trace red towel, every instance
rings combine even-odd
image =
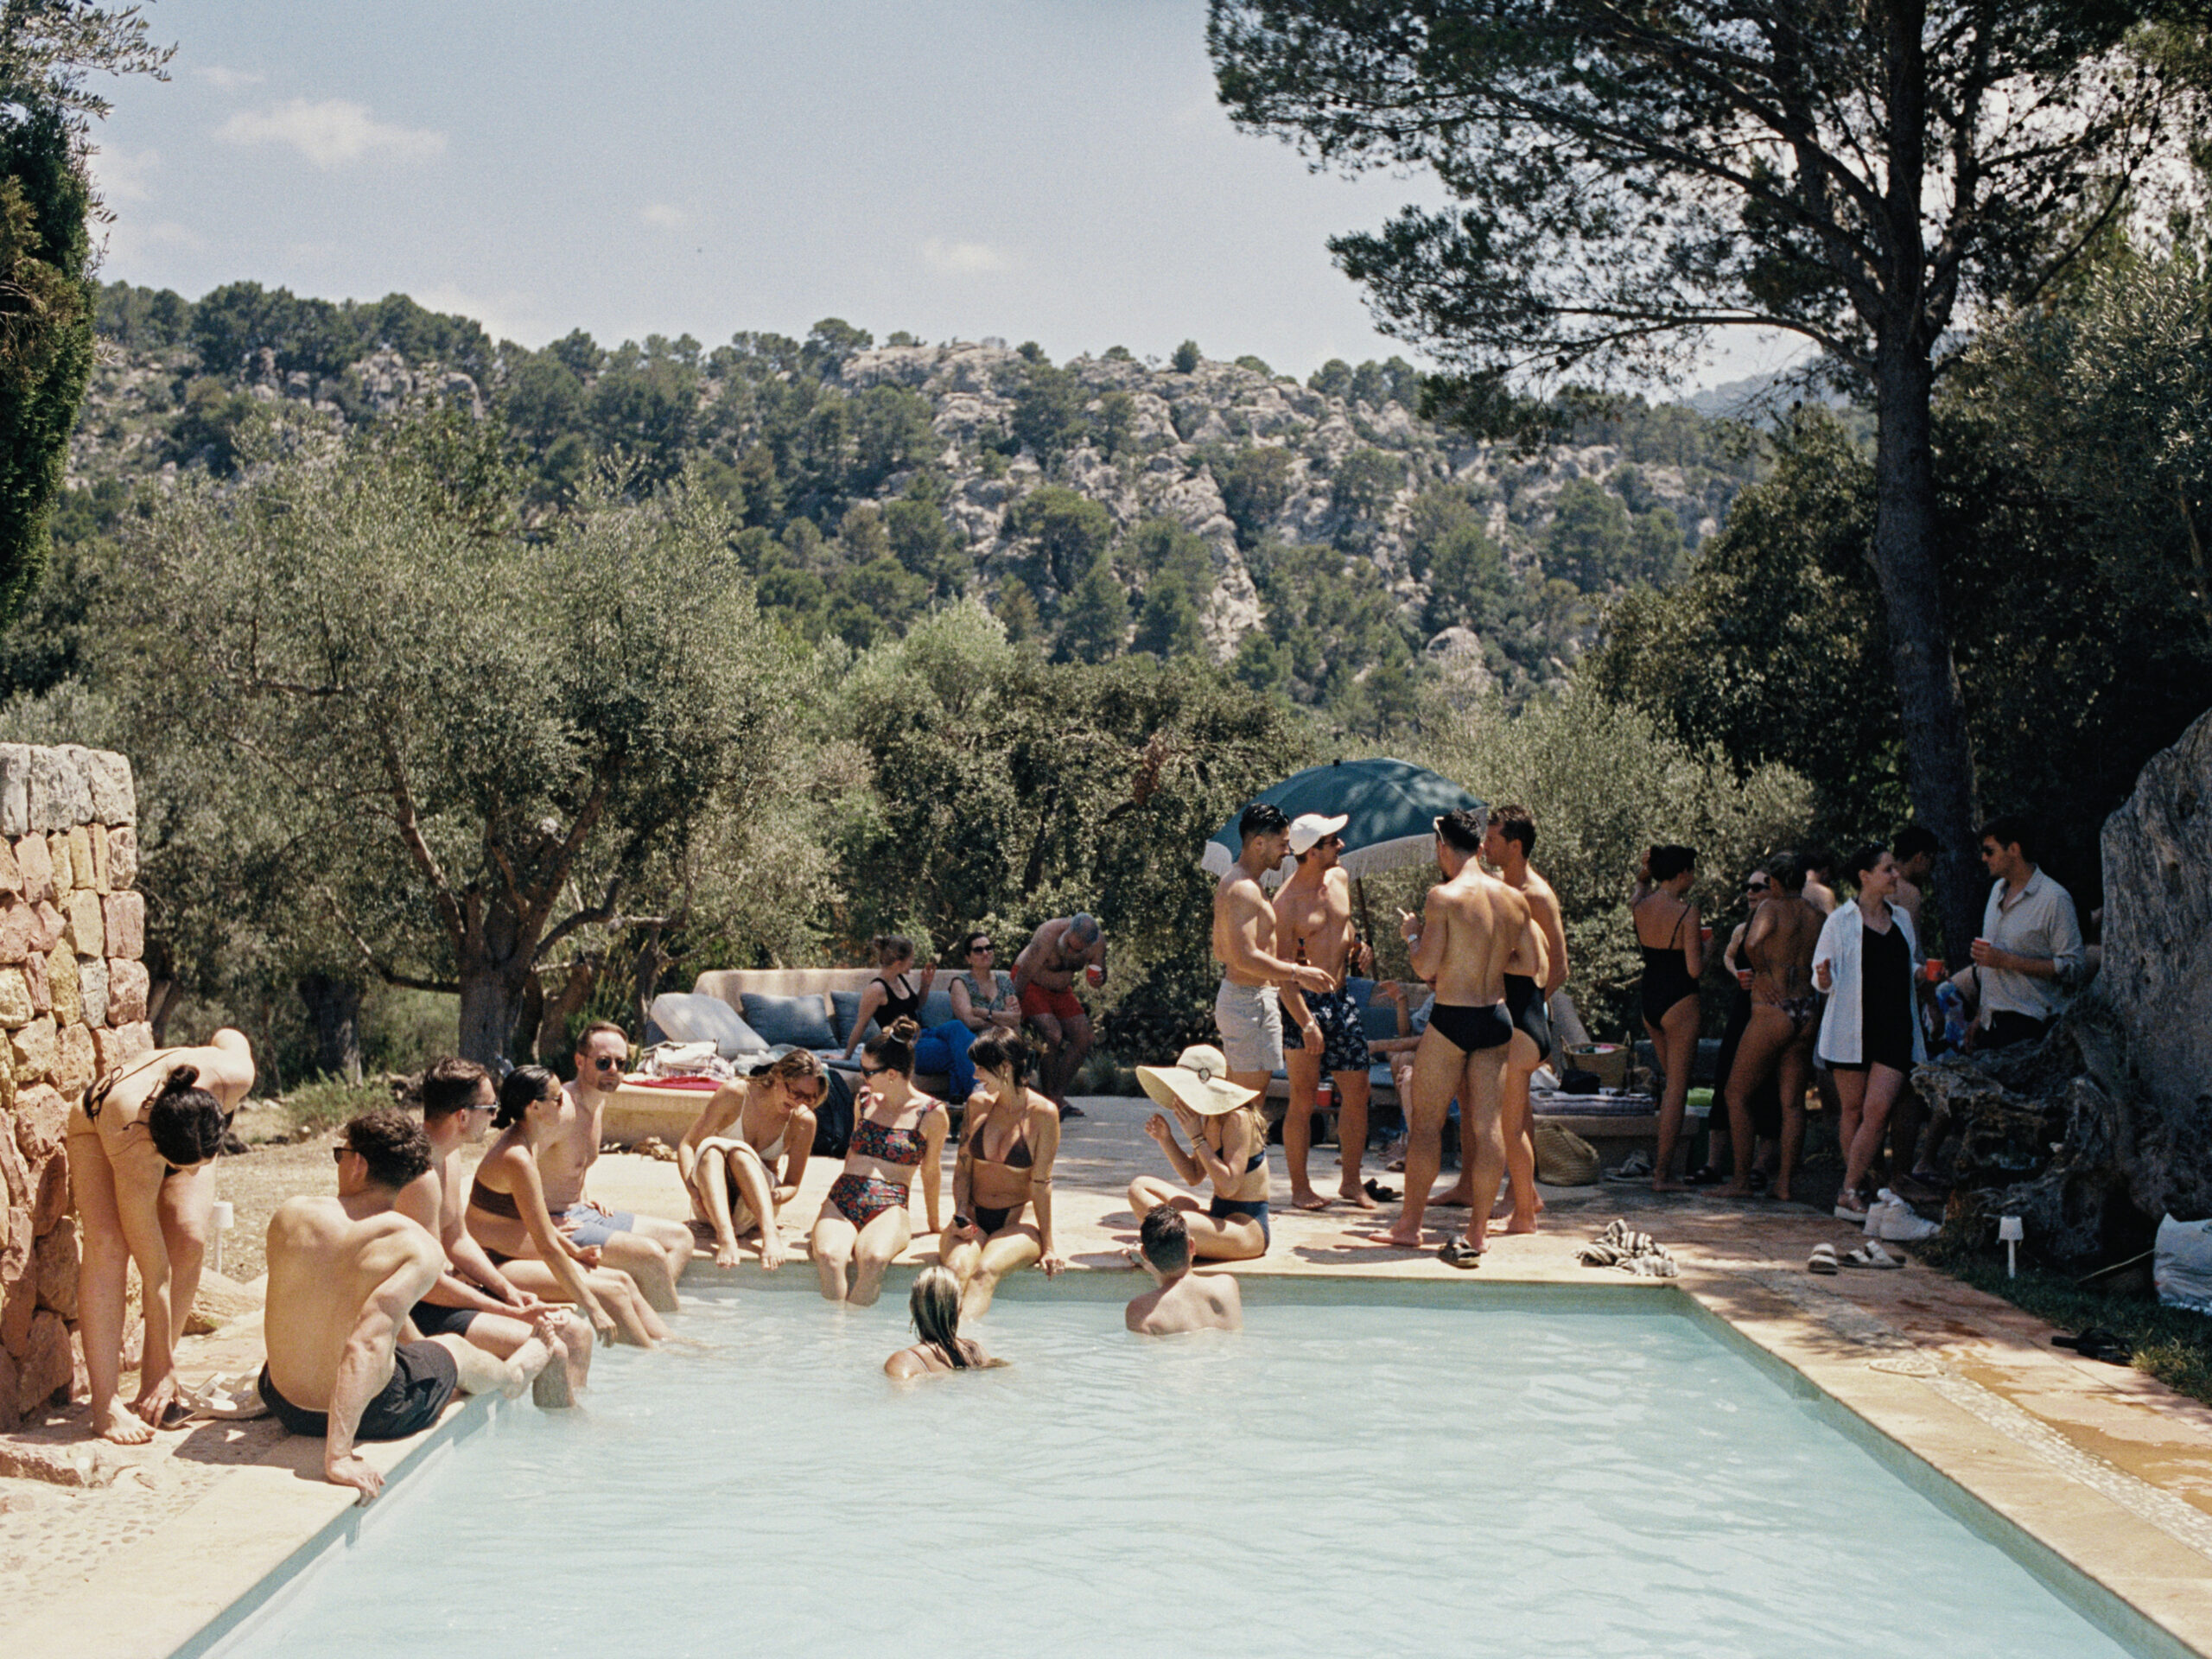
[[[626,1087],[712,1092],[721,1087],[721,1080],[710,1077],[648,1077],[642,1076],[626,1076],[623,1082]]]

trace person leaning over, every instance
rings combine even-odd
[[[1136,1263],[1153,1278],[1155,1287],[1132,1299],[1125,1311],[1125,1325],[1132,1333],[1162,1337],[1204,1329],[1241,1330],[1241,1293],[1234,1276],[1223,1273],[1193,1273],[1193,1251],[1183,1211],[1171,1205],[1161,1205],[1144,1215]]]
[[[2069,1000],[2066,986],[2078,977],[2084,961],[2084,946],[2075,907],[2069,893],[2033,862],[2034,831],[2022,817],[2005,815],[1993,819],[1978,833],[1981,857],[1994,882],[1985,907],[1981,934],[1971,944],[1971,957],[1979,978],[1978,1017],[1972,1046],[1979,1052],[2041,1039]]]
[[[718,1088],[677,1147],[677,1163],[696,1215],[712,1228],[716,1266],[736,1266],[741,1237],[753,1232],[759,1240],[759,1262],[765,1271],[775,1271],[787,1257],[777,1222],[778,1214],[797,1194],[817,1132],[814,1109],[823,1098],[828,1084],[822,1062],[808,1049],[792,1049],[747,1077],[732,1079]],[[780,1180],[775,1169],[779,1158],[784,1162]]]
[[[1073,987],[1077,973],[1094,988],[1106,981],[1106,944],[1099,921],[1085,912],[1070,917],[1052,918],[1040,925],[1015,958],[1011,980],[1024,1016],[1038,1031],[1045,1053],[1040,1068],[1040,1089],[1054,1100],[1063,1119],[1084,1116],[1066,1096],[1094,1036],[1090,1018]]]

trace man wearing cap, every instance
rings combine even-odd
[[[1321,968],[1286,960],[1274,953],[1278,921],[1259,879],[1279,864],[1287,852],[1290,824],[1279,807],[1262,801],[1247,807],[1238,821],[1242,846],[1237,861],[1217,884],[1212,904],[1212,947],[1225,969],[1214,1009],[1230,1080],[1255,1096],[1263,1095],[1274,1071],[1284,1065],[1284,1048],[1277,987],[1289,984],[1316,994],[1329,989],[1333,981]]]
[[[1347,817],[1308,813],[1291,823],[1287,845],[1297,868],[1275,897],[1276,951],[1299,963],[1318,966],[1330,976],[1330,988],[1308,994],[1292,984],[1281,995],[1290,1105],[1284,1123],[1283,1144],[1294,1207],[1309,1211],[1325,1209],[1330,1201],[1314,1192],[1307,1176],[1313,1121],[1320,1074],[1326,1068],[1334,1080],[1338,1099],[1341,1198],[1360,1208],[1376,1207],[1361,1185],[1360,1165],[1365,1145],[1370,1090],[1368,1041],[1361,1014],[1344,984],[1357,967],[1350,880],[1339,862]]]
[[[1090,913],[1050,919],[1037,929],[1014,961],[1011,978],[1025,1019],[1038,1030],[1045,1050],[1039,1071],[1041,1091],[1054,1101],[1063,1119],[1083,1115],[1068,1102],[1066,1091],[1092,1042],[1092,1029],[1085,1010],[1072,988],[1078,972],[1095,988],[1105,981],[1105,948],[1101,925]]]
[[[1436,856],[1446,880],[1428,891],[1421,918],[1404,913],[1402,926],[1414,974],[1434,986],[1435,1003],[1414,1055],[1403,1208],[1395,1225],[1371,1241],[1402,1248],[1420,1248],[1421,1222],[1441,1160],[1441,1130],[1455,1095],[1461,1103],[1463,1144],[1471,1147],[1473,1203],[1464,1237],[1447,1240],[1439,1255],[1454,1268],[1478,1267],[1486,1243],[1490,1204],[1503,1175],[1504,1153],[1500,1122],[1504,1065],[1515,1029],[1505,1005],[1504,972],[1516,944],[1531,925],[1532,911],[1525,897],[1482,871],[1478,856],[1487,826],[1480,814],[1462,808],[1436,821]]]
[[[1265,1121],[1255,1104],[1260,1091],[1230,1081],[1222,1052],[1206,1045],[1185,1048],[1173,1067],[1137,1066],[1136,1073],[1145,1093],[1174,1116],[1154,1113],[1143,1127],[1160,1147],[1180,1181],[1190,1185],[1211,1184],[1214,1197],[1203,1209],[1197,1197],[1156,1176],[1138,1176],[1128,1187],[1129,1203],[1141,1223],[1162,1206],[1181,1212],[1192,1252],[1198,1258],[1243,1261],[1264,1255],[1271,1242]],[[1187,1153],[1174,1136],[1178,1124],[1191,1141]]]

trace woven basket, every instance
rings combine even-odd
[[[1535,1125],[1534,1136],[1537,1180],[1547,1185],[1572,1186],[1597,1184],[1600,1178],[1600,1159],[1592,1144],[1556,1122],[1541,1120]]]

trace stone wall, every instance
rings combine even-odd
[[[134,890],[137,861],[134,783],[128,760],[108,751],[0,745],[0,1023],[8,1042],[0,1063],[0,1427],[11,1427],[49,1396],[68,1395],[74,1371],[71,1337],[76,1309],[79,1243],[63,1144],[70,1105],[95,1076],[153,1046],[147,1016],[148,973],[143,963],[144,901]]]

